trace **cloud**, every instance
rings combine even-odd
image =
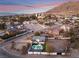
[[[53,8],[57,6],[63,4],[61,3],[57,2],[59,3],[54,3],[42,4],[33,4],[32,6],[20,5],[0,5],[0,15],[7,15],[10,14],[8,15],[13,14],[28,14],[35,13],[48,11],[48,10]]]
[[[33,5],[33,7],[38,8],[44,7],[53,6],[53,7],[63,4],[61,3],[56,2],[58,3],[54,3],[44,4],[37,4]]]
[[[10,12],[14,11],[23,10],[31,9],[31,7],[24,6],[18,5],[0,5],[0,11],[5,12],[9,12],[10,10]]]

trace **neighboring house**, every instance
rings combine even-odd
[[[59,34],[60,28],[56,28],[52,27],[54,28],[49,28],[47,32],[48,32],[48,35],[55,36],[59,36]]]
[[[70,30],[70,26],[68,25],[61,25],[63,26],[59,27],[65,31],[69,31]]]
[[[16,31],[20,32],[25,31],[25,26],[24,25],[17,22],[14,22],[14,24],[8,24],[7,27],[8,32],[9,31],[13,31],[18,32]]]
[[[37,13],[36,16],[38,19],[42,19],[46,16],[42,13]]]
[[[39,23],[35,20],[29,21],[33,24],[35,24]]]
[[[79,17],[73,16],[72,19],[75,20],[79,20]]]

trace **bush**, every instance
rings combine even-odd
[[[54,49],[52,45],[50,45],[47,41],[44,47],[46,52],[50,52],[49,53],[54,51]]]
[[[21,48],[22,53],[20,54],[25,55],[28,53],[28,50],[26,46],[22,46],[22,50]]]
[[[16,43],[14,41],[10,42],[13,43],[11,45],[11,49],[15,49]]]
[[[40,34],[41,33],[37,32],[36,31],[35,36],[40,36]]]

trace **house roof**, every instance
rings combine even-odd
[[[38,40],[39,38],[39,41],[45,41],[45,36],[33,36],[32,40]]]

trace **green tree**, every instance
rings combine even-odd
[[[17,20],[21,23],[26,20],[26,17],[19,17],[19,20]]]
[[[30,21],[30,18],[28,17],[26,17],[26,21]]]
[[[52,18],[51,15],[51,14],[46,15],[43,19],[46,21],[49,21],[47,20]]]
[[[39,32],[35,32],[35,36],[40,36],[40,33]]]
[[[1,23],[0,26],[1,31],[2,30],[5,29],[6,25],[5,23]]]
[[[53,47],[50,43],[46,42],[45,47],[45,51],[49,53],[54,51],[54,48]]]
[[[37,17],[35,15],[31,15],[30,18],[33,20],[37,20]]]

